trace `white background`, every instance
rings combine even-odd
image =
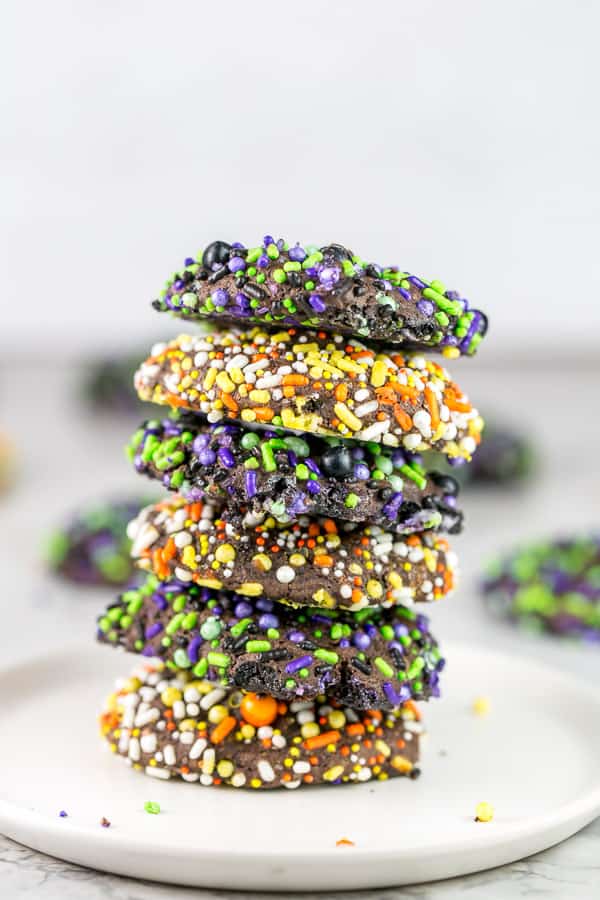
[[[592,2],[509,0],[499,3],[453,0],[272,3],[132,0],[128,2],[5,2],[2,6],[2,199],[0,213],[2,272],[1,351],[27,345],[62,352],[130,345],[145,334],[173,328],[147,305],[182,259],[216,238],[254,243],[268,232],[294,240],[345,243],[361,255],[443,280],[492,314],[491,351],[532,343],[534,333],[553,347],[566,338],[593,348],[600,327],[600,145],[598,110],[600,6]]]

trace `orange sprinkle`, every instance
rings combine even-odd
[[[346,385],[342,383],[337,385],[334,391],[334,395],[337,401],[343,402],[347,399],[348,393],[348,389]]]
[[[274,417],[274,412],[271,408],[267,407],[255,407],[254,410],[256,417],[259,421],[269,421]]]
[[[337,533],[337,526],[334,520],[330,519],[325,519],[322,523],[322,527],[325,532],[329,534],[333,533]]]
[[[346,838],[342,838],[336,841],[336,846],[355,846],[355,843],[351,840]]]
[[[419,710],[415,703],[411,700],[409,700],[404,703],[404,707],[410,710],[414,715],[416,720],[419,721],[421,720],[421,715]]]
[[[321,554],[314,557],[314,565],[320,567],[331,567],[334,561],[332,557],[326,554]]]
[[[332,730],[309,738],[304,741],[304,747],[308,750],[318,749],[325,746],[330,743],[336,743],[340,740],[341,736],[340,732],[336,730]]]
[[[225,406],[232,412],[236,413],[239,411],[239,407],[237,403],[233,398],[231,394],[225,392],[221,392],[221,396],[220,398]]]
[[[395,404],[393,409],[396,420],[400,426],[404,431],[409,431],[412,427],[413,424],[411,416],[398,404]]]
[[[356,736],[363,735],[365,731],[364,725],[361,723],[352,723],[346,727],[346,733],[351,736]]]
[[[235,717],[231,716],[226,716],[213,730],[210,736],[210,740],[214,743],[219,743],[225,739],[237,725],[237,721]]]
[[[427,385],[424,390],[424,394],[431,419],[431,426],[434,431],[439,425],[440,421],[439,412],[439,408],[436,396],[430,386]]]
[[[305,376],[301,374],[289,374],[284,376],[283,375],[282,384],[285,386],[303,386],[308,385],[309,379]]]

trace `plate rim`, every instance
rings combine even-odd
[[[600,814],[600,769],[597,784],[552,811],[526,817],[522,822],[496,823],[494,830],[479,829],[469,836],[469,852],[475,855],[490,848],[490,832],[512,844],[521,841],[538,842],[537,852],[569,837]],[[580,677],[538,660],[524,660],[521,656],[489,648],[473,647],[465,642],[449,640],[447,644],[449,657],[466,654],[471,658],[489,659],[492,655],[498,663],[527,664],[529,673],[561,685],[565,691],[577,694],[580,702],[600,711],[600,698],[590,685]],[[352,847],[352,853],[343,857],[344,866],[352,869],[369,861],[373,866],[400,865],[406,856],[417,864],[430,858],[433,854],[446,856],[465,852],[465,834],[457,834],[433,846],[403,841],[398,847],[379,848],[356,845]],[[57,822],[32,809],[18,805],[0,796],[0,832],[17,841],[16,833],[26,831],[38,841],[59,834]],[[165,847],[159,839],[146,836],[142,838],[120,832],[99,832],[91,827],[70,821],[68,835],[76,842],[85,841],[91,852],[97,846],[109,847],[105,839],[118,841],[118,856],[164,852]],[[328,845],[307,850],[294,847],[272,850],[266,845],[260,856],[260,866],[296,867],[312,864],[340,863],[340,848]],[[0,690],[5,679],[18,678],[20,672],[27,671],[30,678],[32,668],[43,669],[68,655],[73,663],[82,663],[89,666],[90,646],[79,641],[68,643],[29,660],[21,660],[0,668]],[[217,868],[231,866],[231,849],[198,847],[194,852],[194,864],[199,865],[208,862]],[[256,851],[236,846],[234,856],[242,863],[257,864]],[[189,860],[189,846],[169,845],[169,858]],[[562,835],[546,842],[544,836],[559,829]],[[484,863],[479,865],[475,861],[470,873],[490,867]],[[69,856],[67,852],[59,857],[89,866]],[[509,852],[505,860],[524,858]],[[118,867],[104,870],[118,872]],[[127,654],[127,658],[135,659],[135,655]]]

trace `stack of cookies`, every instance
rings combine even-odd
[[[438,696],[443,659],[421,605],[445,597],[454,587],[457,562],[444,534],[462,529],[456,480],[427,468],[420,453],[437,450],[456,463],[469,460],[481,437],[482,419],[431,352],[449,358],[472,354],[486,331],[486,317],[438,281],[428,283],[399,269],[367,263],[343,246],[293,246],[267,235],[259,247],[216,241],[172,277],[154,307],[193,322],[211,322],[215,331],[186,335],[155,347],[134,378],[140,399],[171,408],[167,418],[144,421],[127,448],[134,467],[172,492],[166,500],[143,509],[129,527],[134,561],[148,573],[145,584],[120,596],[98,620],[98,639],[148,658],[132,677],[120,681],[102,716],[102,730],[113,751],[153,777],[256,788],[354,782],[418,774],[420,714],[415,702]]]

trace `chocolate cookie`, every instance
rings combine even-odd
[[[422,700],[439,695],[439,675],[444,663],[426,617],[403,607],[352,612],[343,610],[297,609],[262,598],[257,599],[170,580],[161,583],[152,575],[145,584],[120,596],[98,620],[98,640],[144,656],[160,658],[169,668],[188,669],[195,675],[289,701],[299,698],[312,699],[322,694],[358,709],[390,709],[409,699]]]
[[[213,423],[228,419],[269,427],[282,427],[311,434],[350,437],[414,451],[437,449],[449,456],[469,458],[477,446],[484,423],[442,366],[420,355],[407,356],[370,349],[355,339],[318,332],[297,333],[293,328],[270,334],[256,327],[245,333],[234,330],[193,337],[181,336],[172,343],[155,346],[150,357],[135,374],[135,384],[141,399],[202,413]]]
[[[146,496],[114,502],[108,501],[77,512],[65,526],[54,531],[46,541],[44,556],[49,566],[64,578],[77,584],[92,585],[124,586],[140,579],[131,557],[131,543],[126,533],[128,523],[151,498]]]
[[[213,242],[195,258],[187,258],[182,269],[174,274],[153,306],[160,311],[169,311],[182,319],[254,323],[271,326],[299,326],[326,330],[421,349],[439,348],[448,355],[473,354],[487,329],[487,319],[456,292],[448,290],[440,281],[427,282],[395,266],[386,267],[364,261],[339,243],[321,247],[293,245],[266,235],[261,246],[246,248],[241,243]]]
[[[225,511],[199,501],[189,503],[177,496],[171,500],[145,508],[129,525],[128,534],[133,542],[132,555],[141,568],[151,571],[162,580],[174,575],[179,580],[217,589],[225,588],[249,596],[263,596],[293,605],[332,608],[339,606],[356,610],[367,606],[405,604],[413,600],[430,602],[447,594],[453,587],[456,561],[445,540],[431,532],[401,537],[374,526],[343,526],[331,519],[311,519],[302,516],[298,523],[278,527],[272,518],[259,525],[241,529],[227,520]]]
[[[117,684],[117,690],[109,697],[100,719],[101,732],[113,752],[125,758],[133,767],[161,780],[175,776],[198,784],[267,789],[281,787],[296,788],[302,785],[357,783],[406,775],[415,778],[418,774],[419,740],[422,730],[417,709],[411,701],[388,712],[371,710],[361,712],[335,704],[322,697],[314,701],[300,700],[287,704],[271,697],[222,688],[184,672],[170,673],[143,666]]]
[[[483,584],[483,594],[493,610],[535,630],[547,630],[557,635],[576,637],[592,642],[600,642],[600,535],[583,536],[544,541],[522,546],[490,565]]]
[[[352,522],[369,522],[391,531],[405,534],[432,529],[458,533],[462,526],[462,514],[456,507],[458,484],[451,476],[425,471],[418,456],[398,448],[393,451],[378,444],[363,444],[335,438],[301,437],[278,430],[252,431],[232,423],[211,425],[193,414],[174,419],[146,421],[133,437],[127,450],[138,472],[148,475],[191,500],[206,498],[227,506],[229,519],[242,518],[256,524],[269,515],[284,525],[304,514],[327,516]]]

